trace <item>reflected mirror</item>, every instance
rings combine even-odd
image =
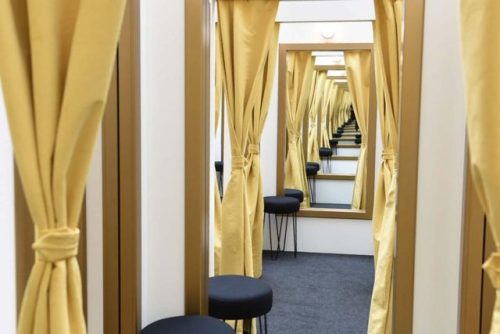
[[[280,44],[279,71],[278,169],[277,188],[278,193],[284,193],[286,189],[301,189],[304,193],[304,200],[299,214],[303,216],[370,219],[373,205],[373,191],[376,111],[375,87],[371,44]]]

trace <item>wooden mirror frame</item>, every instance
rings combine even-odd
[[[341,209],[317,208],[301,208],[298,214],[299,217],[331,218],[372,220],[374,197],[375,158],[376,142],[376,117],[377,109],[375,85],[374,57],[373,44],[369,43],[346,43],[312,44],[279,44],[278,107],[277,140],[277,166],[276,193],[282,197],[284,191],[286,148],[286,56],[288,51],[334,51],[357,50],[369,50],[371,55],[369,115],[368,124],[368,142],[366,190],[365,194],[366,198],[366,208],[363,210]],[[318,175],[317,179],[353,180],[355,176],[347,175]]]
[[[185,129],[186,133],[185,166],[185,196],[186,204],[185,225],[185,310],[187,314],[206,314],[208,310],[209,235],[209,216],[208,203],[210,195],[209,151],[209,134],[210,126],[209,115],[210,107],[208,95],[210,87],[209,65],[210,31],[210,2],[205,0],[185,0],[185,103]],[[400,182],[397,197],[397,224],[406,228],[398,228],[396,234],[396,255],[394,264],[393,301],[393,333],[413,333],[413,309],[416,219],[418,172],[421,78],[425,0],[404,0],[404,33],[402,74],[401,79],[401,103],[400,126],[400,144],[399,179],[405,182]]]

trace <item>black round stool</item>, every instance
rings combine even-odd
[[[292,197],[298,199],[300,203],[302,203],[304,199],[304,194],[301,190],[295,189],[284,189],[284,196],[288,197]]]
[[[332,150],[332,154],[335,155],[337,155],[337,148],[339,141],[338,139],[334,138],[330,139],[329,142]]]
[[[221,199],[223,196],[223,161],[215,161],[215,170],[217,174],[218,177],[217,177],[220,193]]]
[[[297,215],[296,215],[300,208],[300,202],[297,198],[282,196],[269,196],[264,198],[264,212],[268,214],[270,243],[271,251],[271,258],[273,253],[272,244],[272,233],[271,214],[274,214],[275,220],[275,225],[277,237],[277,241],[276,260],[280,250],[284,251],[286,246],[286,238],[288,227],[288,220],[291,215],[292,220],[294,239],[294,255],[296,258],[297,252]],[[284,244],[282,250],[280,245],[283,228],[284,219],[285,219]],[[278,216],[280,216],[280,222],[278,225]],[[265,215],[264,217],[264,225],[265,223]]]
[[[315,203],[316,191],[316,177],[318,172],[320,168],[320,164],[313,162],[307,162],[305,167],[306,171],[306,176],[307,176],[310,194],[310,204]]]
[[[273,292],[271,287],[265,281],[249,277],[233,275],[226,275],[224,276],[218,276],[209,278],[209,287],[208,291],[209,301],[209,316],[223,320],[236,320],[235,331],[237,333],[238,320],[249,320],[255,318],[259,318],[259,333],[263,333],[262,326],[261,317],[264,316],[264,323],[265,333],[267,333],[267,314],[271,310],[273,302]]]
[[[141,330],[141,334],[198,334],[202,333],[207,334],[233,334],[233,331],[231,327],[225,323],[215,318],[204,316],[180,316],[178,317],[168,318],[157,321],[149,325]]]
[[[322,162],[322,170],[330,172],[330,167],[331,157],[333,153],[332,149],[327,147],[322,147],[320,148],[319,149],[319,155]],[[327,164],[326,169],[323,169],[323,161],[326,160]]]

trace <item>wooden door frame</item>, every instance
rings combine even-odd
[[[185,292],[186,312],[192,314],[204,314],[207,310],[208,263],[209,197],[209,128],[209,78],[210,5],[208,0],[185,0],[185,7],[185,145],[185,199],[186,203],[185,224]],[[398,226],[406,227],[397,229],[396,255],[394,266],[393,333],[413,333],[413,307],[415,244],[418,172],[418,158],[422,56],[425,0],[405,0],[405,12],[402,75],[400,129],[400,142],[399,177],[407,181],[399,184],[397,214]]]
[[[107,108],[102,124],[103,140],[103,215],[104,291],[104,332],[120,334],[125,333],[139,333],[141,324],[141,214],[140,123],[140,81],[139,0],[128,0],[116,57],[115,72],[111,85]],[[16,168],[14,185],[15,193],[16,282],[17,288],[17,303],[19,311],[24,290],[34,259],[34,255],[31,247],[34,237],[33,225]],[[84,309],[86,313],[86,267],[86,209],[84,200],[79,226],[81,231],[80,246],[78,258],[81,267]]]

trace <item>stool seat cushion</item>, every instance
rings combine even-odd
[[[318,172],[320,169],[320,164],[316,162],[308,162],[307,161],[306,166],[313,166]]]
[[[309,176],[316,176],[318,172],[318,171],[315,166],[308,165],[307,164],[305,168],[306,170],[306,175]]]
[[[223,162],[221,161],[215,161],[215,168],[216,172],[222,173],[223,171]]]
[[[168,318],[157,321],[149,325],[142,330],[140,334],[198,334],[202,333],[207,334],[234,334],[233,329],[228,325],[222,321],[217,319],[205,316],[180,316],[178,317]]]
[[[332,147],[338,145],[339,141],[336,139],[330,139],[329,142]]]
[[[272,289],[267,283],[262,280],[243,276],[230,275],[211,277],[209,280],[209,315],[219,319],[232,320],[249,319],[259,317],[266,314],[271,310],[273,302],[273,294]]]
[[[292,197],[297,199],[302,203],[304,199],[304,194],[302,191],[295,189],[284,189],[284,195],[287,197]]]
[[[319,153],[320,157],[331,157],[333,153],[331,148],[321,147],[323,148],[319,148]]]
[[[279,196],[269,196],[264,198],[264,212],[268,213],[277,214],[288,214],[298,212],[300,207],[300,203],[299,200],[293,197]]]

